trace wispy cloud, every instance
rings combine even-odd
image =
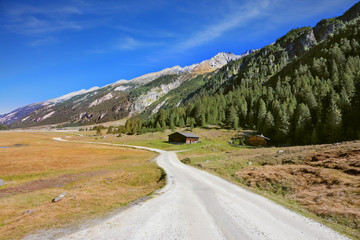
[[[37,39],[32,41],[27,44],[32,47],[37,47],[47,45],[53,44],[54,43],[58,41],[53,37],[44,37],[46,38]]]
[[[136,50],[147,47],[153,47],[160,46],[166,43],[162,42],[150,41],[140,40],[139,40],[129,36],[125,37],[119,38],[114,41],[113,42],[108,44],[108,47],[104,48],[100,47],[101,48],[95,48],[86,52],[86,53],[91,54],[104,54],[119,51],[131,51]]]
[[[5,25],[6,29],[10,31],[18,34],[27,35],[34,35],[50,33],[56,32],[64,30],[79,30],[83,28],[78,22],[71,20],[71,16],[83,14],[82,13],[81,9],[75,6],[62,6],[50,5],[38,7],[22,4],[17,4],[19,5],[14,5],[9,8],[5,10],[5,17],[7,21]]]
[[[134,39],[135,38],[130,37],[126,37],[126,38],[120,40],[115,44],[114,48],[118,50],[132,50],[137,48],[143,45],[147,45],[146,44]]]
[[[178,44],[177,50],[184,50],[193,48],[214,40],[218,38],[228,31],[239,27],[244,25],[250,21],[258,17],[263,15],[265,10],[269,5],[269,0],[263,0],[261,1],[252,1],[251,3],[239,5],[235,5],[233,10],[231,10],[225,14],[220,21],[209,25],[197,31],[192,34],[186,39],[182,41]]]

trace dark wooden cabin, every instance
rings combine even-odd
[[[189,133],[176,132],[174,133],[169,135],[169,142],[172,143],[195,143],[199,142],[199,137],[193,134]]]
[[[256,146],[266,146],[268,141],[270,140],[270,139],[266,137],[261,134],[262,135],[257,135],[249,137],[247,141],[249,145]]]

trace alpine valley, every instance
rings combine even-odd
[[[22,107],[0,117],[0,123],[13,128],[21,128],[45,125],[86,125],[128,118],[127,132],[138,133],[192,125],[196,126],[217,125],[236,129],[240,127],[254,129],[271,137],[274,143],[289,143],[300,144],[332,142],[359,138],[360,128],[357,123],[360,118],[360,3],[357,3],[341,16],[322,20],[314,27],[306,27],[293,29],[273,43],[258,50],[250,50],[240,56],[230,53],[220,53],[208,60],[185,67],[176,66],[128,80],[121,80],[109,85],[71,93],[61,97]]]

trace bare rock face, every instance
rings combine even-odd
[[[310,30],[297,37],[294,41],[290,43],[286,46],[286,50],[288,51],[289,55],[290,58],[301,55],[303,52],[307,50],[313,46],[317,43],[314,33],[312,29],[310,29]]]
[[[316,37],[317,42],[320,42],[326,39],[331,34],[335,32],[335,30],[343,26],[343,23],[337,22],[329,22],[326,20],[322,20],[313,28],[315,39]]]
[[[140,113],[145,110],[146,106],[147,107],[170,91],[176,88],[182,84],[182,81],[178,80],[174,82],[166,85],[162,85],[158,87],[154,88],[146,94],[145,94],[141,96],[133,103],[132,108],[132,112],[135,113]]]
[[[0,124],[12,124],[13,127],[25,127],[56,124],[61,123],[79,123],[105,121],[123,118],[132,113],[141,113],[149,106],[170,91],[177,88],[184,82],[192,78],[197,75],[208,73],[216,70],[222,67],[231,61],[236,60],[253,52],[249,51],[241,55],[236,55],[232,53],[221,52],[210,59],[184,67],[176,66],[164,69],[160,71],[146,74],[130,80],[120,80],[112,84],[101,87],[95,87],[85,90],[85,89],[67,94],[63,96],[40,103],[26,106],[18,109],[8,114],[0,115]],[[140,96],[132,98],[131,91],[166,75],[177,75],[177,80],[168,84],[164,84],[152,85],[150,90]]]

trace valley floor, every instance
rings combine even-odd
[[[162,178],[162,170],[151,160],[157,155],[152,152],[127,148],[79,143],[59,142],[52,139],[61,136],[65,139],[71,139],[72,135],[64,133],[34,132],[0,132],[0,177],[1,181],[0,192],[0,239],[17,239],[25,236],[40,229],[46,229],[77,225],[87,220],[100,217],[109,212],[124,206],[139,198],[150,194],[164,185]],[[62,194],[66,196],[56,203],[51,200]]]
[[[175,153],[161,150],[157,150],[160,154],[155,161],[166,171],[168,184],[159,192],[157,197],[134,206],[110,218],[78,230],[72,233],[59,232],[60,239],[71,239],[75,240],[90,239],[195,239],[278,239],[303,239],[346,239],[346,238],[316,222],[288,210],[260,196],[213,175],[181,163],[177,158]],[[27,239],[52,238],[52,231],[33,236]]]
[[[87,215],[99,216],[96,211],[105,212],[122,206],[132,200],[150,193],[162,186],[161,172],[154,162],[146,161],[153,157],[153,153],[127,148],[130,152],[119,150],[124,148],[108,146],[103,144],[124,144],[155,148],[176,152],[180,160],[197,168],[207,171],[268,198],[300,214],[313,219],[353,239],[359,239],[360,205],[360,141],[326,145],[287,147],[270,147],[260,148],[230,145],[231,138],[239,133],[233,130],[196,128],[192,132],[200,137],[201,143],[176,145],[167,143],[167,135],[172,132],[148,133],[144,135],[106,135],[104,130],[102,136],[96,136],[94,131],[68,133],[18,133],[9,146],[21,145],[16,148],[6,148],[0,150],[23,149],[30,141],[15,141],[22,134],[27,138],[36,136],[39,142],[48,144],[49,139],[61,136],[65,140],[100,143],[100,145],[69,142],[53,142],[59,151],[51,152],[55,155],[64,156],[64,147],[74,146],[71,151],[72,160],[79,159],[73,167],[76,172],[62,170],[58,173],[44,170],[52,165],[45,164],[42,174],[38,173],[20,174],[14,172],[14,185],[0,188],[0,201],[12,197],[13,203],[26,205],[18,209],[18,217],[10,222],[5,216],[0,226],[0,234],[11,234],[6,236],[22,236],[33,229],[24,228],[24,219],[28,221],[44,211],[36,202],[39,198],[46,205],[58,210],[71,205],[74,212],[81,213],[79,219],[85,219]],[[259,226],[291,221],[279,213],[287,210],[269,202],[265,203],[262,198],[201,171],[189,167],[178,162],[174,153],[166,152],[166,157],[162,156],[157,161],[168,173],[168,184],[159,197],[130,208],[110,219],[96,221],[96,224],[71,235],[75,239],[81,239],[102,233],[99,229],[105,228],[109,234],[103,236],[114,237],[120,232],[124,236],[133,236],[134,240],[154,233],[150,230],[156,228],[157,219],[166,219],[161,228],[178,235],[151,235],[155,237],[197,237],[208,234],[219,239],[231,236],[259,239],[259,235],[281,239],[282,234]],[[342,237],[312,221],[305,223],[298,223],[302,231],[284,226],[284,232],[294,234],[298,239],[311,238],[337,239]],[[37,195],[29,200],[24,193],[15,194],[8,190],[17,191],[26,185],[26,181],[45,179],[49,176],[52,182],[58,184],[60,188],[52,186],[51,191],[36,189]],[[128,197],[113,203],[109,206],[101,206],[104,199],[97,194],[103,190],[114,190],[119,183],[121,189],[116,190],[115,194],[104,196],[109,198]],[[95,164],[90,155],[114,155],[114,150],[118,154],[123,152],[124,166],[110,158]],[[56,204],[49,203],[49,199],[65,191],[68,193],[69,198]],[[54,227],[65,226],[68,221],[68,215],[58,217],[48,212],[46,216],[53,215],[56,220]],[[60,176],[67,176],[76,183],[59,185]],[[107,177],[108,170],[115,168],[121,176]],[[25,171],[25,164],[37,169],[41,164],[32,165],[25,161],[18,171]],[[258,214],[263,219],[272,219],[273,223],[263,223],[256,218]],[[304,218],[294,213],[288,212],[291,216],[302,222]],[[312,235],[313,228],[325,229],[325,233],[316,233]],[[255,202],[266,209],[256,213],[257,207],[251,202]],[[242,228],[236,224],[244,225],[248,221],[254,228]],[[41,227],[45,229],[54,225],[50,220]],[[32,156],[47,158],[39,152],[31,152]],[[140,181],[143,170],[148,174],[145,181]],[[191,219],[195,219],[198,230],[193,230]],[[90,199],[82,198],[78,201],[81,190]],[[84,211],[76,207],[78,203],[86,205]],[[0,177],[11,183],[10,176],[5,177],[1,172]],[[244,229],[239,233],[232,233],[233,229]],[[96,191],[91,190],[91,184],[97,185]],[[13,205],[11,211],[6,214],[12,214],[17,206]],[[133,179],[121,171],[129,171]],[[12,156],[21,158],[20,151]],[[37,181],[41,185],[46,186],[46,181]],[[199,219],[207,219],[204,226]],[[8,162],[2,168],[13,166]],[[86,179],[94,179],[88,185]],[[229,222],[234,226],[223,226]],[[306,224],[316,224],[308,228]],[[93,166],[80,166],[85,163]],[[67,233],[60,231],[62,236]],[[232,201],[237,202],[233,207]],[[95,211],[88,211],[94,207]],[[185,231],[188,235],[181,235]]]
[[[284,147],[254,147],[230,145],[231,137],[240,133],[234,130],[214,129],[196,129],[192,132],[200,137],[201,143],[197,144],[191,144],[175,145],[167,143],[167,135],[172,132],[156,133],[150,133],[143,135],[132,135],[119,137],[111,136],[96,141],[112,142],[152,147],[174,151],[178,151],[178,157],[186,163],[219,176],[266,197],[295,211],[320,222],[354,239],[360,239],[360,141],[346,142],[336,144]]]

